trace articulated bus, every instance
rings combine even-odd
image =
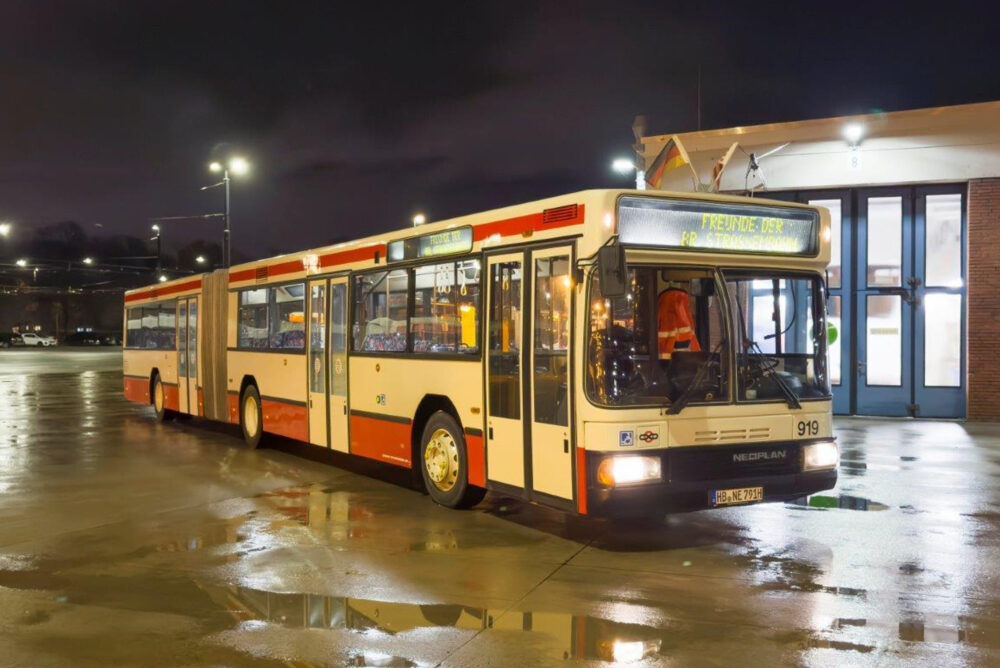
[[[128,292],[125,296],[124,392],[128,399],[154,407],[158,420],[183,413],[238,424],[251,448],[266,432],[410,469],[436,502],[449,507],[474,506],[489,490],[586,516],[646,515],[797,498],[835,486],[839,453],[832,432],[824,272],[830,256],[830,222],[827,210],[783,202],[698,193],[622,190],[592,190],[481,213],[183,278]]]

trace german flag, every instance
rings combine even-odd
[[[690,164],[690,161],[679,140],[676,135],[672,135],[648,169],[645,178],[647,185],[653,189],[659,189],[664,172]]]

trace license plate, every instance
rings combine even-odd
[[[763,486],[755,487],[715,490],[711,496],[712,506],[732,505],[758,502],[763,501]]]

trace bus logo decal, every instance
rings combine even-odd
[[[634,445],[634,432],[631,430],[621,430],[619,433],[619,447],[630,447]]]
[[[650,443],[659,439],[659,435],[658,432],[648,429],[637,437],[645,443]]]

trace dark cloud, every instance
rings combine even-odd
[[[745,2],[687,3],[596,2],[246,3],[9,0],[0,5],[0,216],[28,225],[75,219],[114,232],[142,233],[150,217],[216,211],[221,207],[219,192],[198,190],[211,181],[204,164],[233,150],[248,154],[255,167],[250,177],[234,183],[234,240],[248,254],[308,247],[339,238],[405,226],[416,209],[439,218],[584,188],[628,183],[606,169],[611,156],[628,153],[633,115],[646,112],[653,132],[687,131],[698,127],[697,81],[701,71],[703,128],[999,99],[1000,81],[994,74],[1000,46],[994,34],[998,10],[993,4],[907,5],[904,16],[895,5]],[[164,235],[174,245],[220,232],[201,224],[177,224]]]

